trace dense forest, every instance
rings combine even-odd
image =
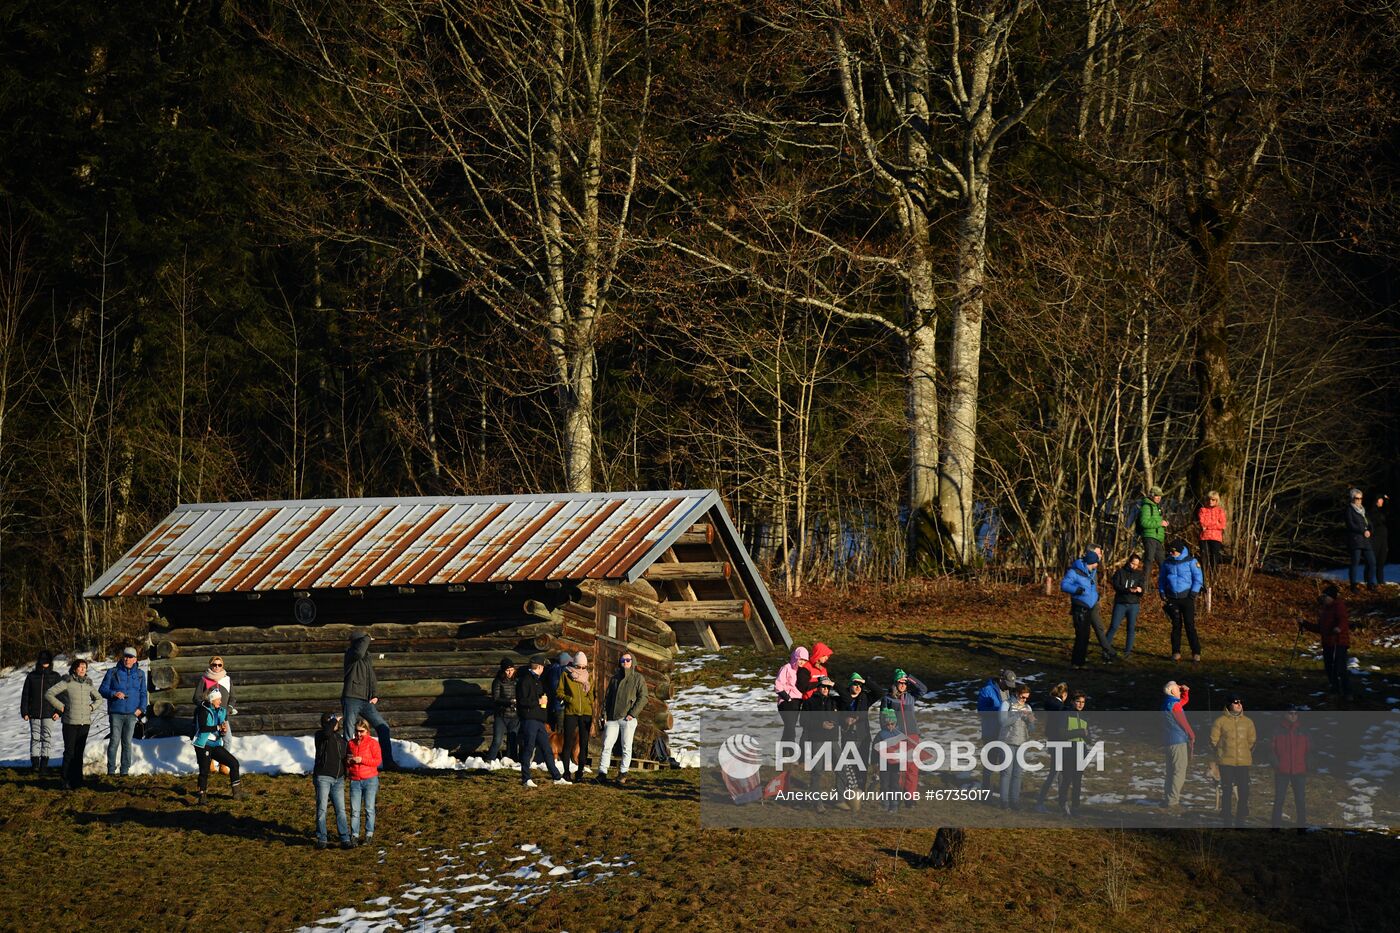
[[[1339,513],[1348,484],[1383,491],[1397,476],[1397,204],[1400,8],[1393,0],[677,0],[172,0],[162,3],[8,0],[0,15],[0,658],[13,662],[39,645],[102,645],[124,624],[79,599],[82,588],[176,503],[188,501],[718,487],[778,589],[946,571],[1039,574],[1091,539],[1123,554],[1130,506],[1154,482],[1181,513],[1218,488],[1232,517],[1231,555],[1239,568],[1321,560],[1339,552]]]

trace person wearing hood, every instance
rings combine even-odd
[[[1244,714],[1242,697],[1235,695],[1228,699],[1224,713],[1215,720],[1210,735],[1211,745],[1217,757],[1222,794],[1222,816],[1224,825],[1243,827],[1249,815],[1250,777],[1253,750],[1257,738],[1254,722]],[[1232,790],[1238,792],[1238,804],[1232,824]]]
[[[575,783],[579,780],[588,761],[588,748],[593,718],[592,688],[591,675],[586,654],[582,650],[574,656],[571,664],[567,666],[555,692],[563,705],[563,747],[561,755],[566,780]]]
[[[1139,503],[1134,524],[1141,538],[1144,567],[1161,566],[1165,556],[1164,544],[1166,530],[1170,524],[1163,516],[1161,505],[1163,491],[1160,486],[1154,485],[1149,488],[1146,495]]]
[[[1126,637],[1124,649],[1120,656],[1126,660],[1130,657],[1134,646],[1136,624],[1140,610],[1141,596],[1145,590],[1146,576],[1142,561],[1138,554],[1131,554],[1125,564],[1116,571],[1111,579],[1115,594],[1112,608],[1111,623],[1106,634],[1106,639],[1111,648],[1119,625],[1126,621]]]
[[[326,810],[327,803],[333,805],[341,847],[348,850],[355,846],[350,835],[346,811],[345,784],[349,754],[348,744],[342,731],[342,718],[333,712],[325,712],[321,718],[321,727],[314,736],[315,754],[312,776],[316,792],[316,849],[326,849],[328,841]]]
[[[46,692],[44,696],[50,707],[61,714],[64,749],[62,780],[64,789],[75,789],[82,786],[85,748],[93,716],[102,698],[97,689],[87,677],[88,661],[80,658],[70,662],[68,674]]]
[[[147,674],[139,668],[138,653],[134,647],[126,647],[117,664],[106,672],[98,691],[107,702],[109,729],[107,752],[107,772],[108,776],[117,774],[117,757],[120,748],[120,775],[129,775],[133,751],[132,746],[137,722],[147,705]]]
[[[829,675],[826,664],[833,654],[832,650],[822,642],[817,642],[812,646],[810,659],[797,670],[797,685],[801,698],[804,703],[817,693],[818,684],[821,678]]]
[[[397,770],[393,755],[390,725],[378,709],[379,696],[377,679],[369,652],[371,637],[368,633],[359,633],[352,636],[344,658],[344,684],[341,698],[343,712],[342,739],[346,733],[353,734],[354,725],[361,718],[365,719],[376,731],[384,757],[384,770]]]
[[[563,704],[558,692],[559,684],[567,667],[573,663],[573,655],[567,651],[561,651],[553,663],[548,664],[543,673],[542,682],[547,696],[547,720],[550,731],[561,734],[563,726]]]
[[[60,678],[53,669],[51,652],[42,649],[37,655],[33,670],[25,677],[21,693],[20,708],[22,719],[29,723],[31,766],[37,774],[43,774],[48,768],[53,749],[52,732],[52,722],[59,720],[59,715],[50,708],[45,700],[47,692],[59,683]]]
[[[978,693],[977,702],[981,728],[981,737],[983,745],[998,741],[1000,730],[1000,712],[1004,702],[1010,697],[1010,690],[1017,686],[1018,681],[1015,674],[1009,670],[1003,670],[995,677],[990,678]],[[995,772],[990,768],[984,768],[982,778],[982,789],[989,793],[996,782],[994,778]],[[990,795],[985,799],[990,802]]]
[[[532,788],[537,786],[530,774],[534,756],[538,753],[544,762],[551,777],[557,785],[567,785],[555,762],[546,727],[549,701],[542,678],[547,662],[543,656],[536,656],[530,659],[528,668],[517,673],[516,693],[517,711],[520,718],[520,761],[522,786]]]
[[[1203,590],[1204,579],[1200,564],[1191,554],[1184,541],[1176,539],[1168,547],[1168,559],[1163,563],[1158,576],[1158,589],[1165,612],[1171,623],[1172,661],[1180,661],[1182,633],[1184,627],[1192,654],[1193,663],[1201,661],[1201,647],[1195,624],[1195,597]]]
[[[782,742],[790,743],[796,740],[798,718],[801,707],[802,693],[798,686],[798,675],[809,659],[809,653],[807,648],[799,646],[794,648],[787,663],[781,667],[775,679],[774,686],[778,710],[783,723]]]
[[[1300,727],[1297,707],[1290,706],[1272,740],[1271,747],[1274,766],[1274,799],[1271,826],[1276,829],[1282,828],[1282,817],[1286,795],[1291,787],[1294,797],[1296,822],[1301,831],[1307,824],[1305,792],[1308,758],[1310,747],[1309,737]]]
[[[1220,494],[1216,491],[1212,490],[1206,493],[1205,502],[1197,510],[1197,523],[1200,529],[1199,537],[1203,566],[1208,572],[1213,582],[1216,568],[1220,564],[1223,551],[1223,538],[1227,523],[1226,513],[1220,503]]]
[[[1349,490],[1349,504],[1343,514],[1351,560],[1349,571],[1350,590],[1355,593],[1363,580],[1373,590],[1376,586],[1376,558],[1373,548],[1373,532],[1361,490],[1353,488]],[[1365,565],[1364,579],[1362,575],[1363,561]]]
[[[1100,557],[1091,547],[1082,557],[1071,564],[1061,581],[1061,590],[1070,597],[1070,612],[1075,634],[1075,638],[1071,661],[1075,670],[1081,670],[1086,665],[1089,635],[1091,628],[1098,641],[1105,661],[1114,660],[1115,654],[1105,635],[1098,616],[1098,603],[1097,574]]]
[[[194,735],[193,742],[199,769],[198,786],[198,804],[202,807],[205,803],[211,766],[216,762],[230,775],[231,795],[236,800],[242,796],[240,786],[240,763],[225,746],[227,730],[227,709],[224,704],[224,693],[216,689],[209,692],[205,700],[196,707],[194,719]]]
[[[597,779],[601,783],[606,783],[614,746],[621,738],[622,750],[617,783],[626,785],[633,754],[633,742],[639,717],[644,710],[648,699],[648,689],[644,678],[636,669],[634,654],[625,651],[620,655],[618,666],[607,686],[603,711],[605,721],[602,753]],[[658,731],[662,736],[670,729],[666,721],[661,721]],[[670,762],[669,747],[658,760]]]
[[[1378,585],[1386,584],[1385,571],[1388,555],[1388,525],[1387,521],[1388,505],[1388,495],[1377,494],[1372,497],[1371,504],[1366,508],[1367,519],[1370,525],[1372,550],[1376,566],[1376,581]]]
[[[1184,712],[1189,700],[1189,686],[1169,680],[1163,689],[1164,697],[1160,709],[1162,717],[1163,743],[1166,752],[1163,806],[1169,810],[1179,806],[1190,756],[1194,746],[1195,734]]]
[[[1329,685],[1329,692],[1340,693],[1345,700],[1350,697],[1348,660],[1350,640],[1348,607],[1336,585],[1328,584],[1319,595],[1316,622],[1299,621],[1300,628],[1309,630],[1319,635],[1322,647],[1324,666]]]
[[[514,679],[518,668],[511,658],[502,658],[497,672],[491,684],[491,693],[493,709],[493,738],[486,757],[488,761],[498,760],[504,748],[507,758],[518,759],[518,736],[519,724],[516,704]]]

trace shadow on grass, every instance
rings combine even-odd
[[[178,809],[155,809],[137,806],[125,806],[107,812],[74,814],[73,822],[79,825],[101,824],[115,827],[142,826],[149,829],[168,830],[212,836],[229,836],[269,842],[280,842],[286,845],[302,845],[310,843],[308,834],[276,822],[207,808],[187,807],[177,804]]]

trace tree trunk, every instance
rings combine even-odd
[[[1220,492],[1222,506],[1226,506],[1235,486],[1242,457],[1243,434],[1229,363],[1228,322],[1229,285],[1228,280],[1228,249],[1213,252],[1202,271],[1205,283],[1201,312],[1197,327],[1194,365],[1199,395],[1198,443],[1191,464],[1191,493],[1201,499],[1208,490]]]
[[[911,330],[908,347],[907,390],[907,417],[909,437],[909,448],[907,565],[911,571],[927,571],[933,568],[938,552],[938,542],[935,505],[938,494],[938,412],[936,338],[932,315],[928,315],[928,323]]]

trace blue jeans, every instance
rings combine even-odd
[[[107,774],[117,774],[117,751],[120,744],[121,756],[121,775],[128,775],[132,758],[132,745],[137,718],[134,713],[108,713],[110,728],[107,750]]]
[[[1107,641],[1111,645],[1121,622],[1126,619],[1126,642],[1123,654],[1130,654],[1133,649],[1135,634],[1135,628],[1140,608],[1140,603],[1115,603],[1113,607],[1111,623],[1107,633]]]
[[[1369,542],[1363,548],[1352,547],[1352,562],[1349,574],[1349,583],[1354,589],[1361,581],[1370,586],[1375,586],[1377,582],[1376,575],[1376,561],[1375,554]],[[1362,565],[1364,561],[1365,567],[1364,581],[1362,577]]]
[[[327,776],[316,775],[314,779],[316,788],[317,836],[318,841],[323,843],[327,841],[326,805],[328,800],[333,804],[338,834],[342,841],[348,841],[350,837],[346,814],[346,808],[344,788],[345,778],[334,778]]]
[[[393,757],[390,727],[378,709],[377,705],[362,699],[342,697],[343,714],[342,733],[347,736],[353,736],[355,724],[361,717],[374,728],[380,745],[385,767],[391,769],[397,767]]]
[[[486,756],[487,760],[493,760],[499,757],[504,748],[506,757],[518,758],[518,741],[519,719],[507,717],[498,713],[493,715],[493,738]]]
[[[519,729],[521,777],[522,784],[530,780],[530,770],[534,755],[538,752],[545,763],[552,779],[557,780],[561,779],[561,774],[555,762],[549,740],[545,723],[537,720],[525,719],[521,721]]]
[[[375,829],[376,798],[379,781],[378,776],[361,780],[351,780],[350,785],[351,824],[351,836],[358,838],[360,831],[362,802],[365,812],[365,830],[366,838],[373,837]]]

